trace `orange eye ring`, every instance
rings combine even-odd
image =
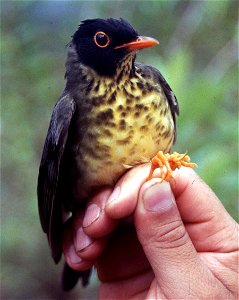
[[[97,46],[101,48],[105,48],[109,45],[110,41],[110,40],[109,36],[105,33],[101,31],[100,31],[96,33],[94,37],[94,41]],[[102,44],[101,44],[99,40],[100,39],[102,39],[102,41],[102,42],[106,42]],[[104,38],[106,40],[104,41],[103,40]]]

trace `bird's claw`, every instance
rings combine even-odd
[[[171,154],[168,153],[164,154],[163,151],[159,151],[156,156],[153,157],[151,161],[151,167],[150,172],[147,178],[147,181],[151,179],[154,171],[156,168],[160,168],[161,173],[160,178],[161,176],[162,180],[169,181],[172,179],[174,179],[173,172],[175,169],[179,169],[182,167],[180,166],[188,167],[192,168],[197,167],[197,164],[190,161],[190,157],[185,153],[186,154],[182,154],[175,152]]]

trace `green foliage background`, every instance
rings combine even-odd
[[[1,219],[2,225],[2,279],[2,299],[77,299],[90,299],[96,297],[96,282],[89,288],[82,292],[79,288],[68,294],[63,294],[59,287],[61,266],[55,266],[51,259],[45,235],[41,231],[38,215],[36,193],[36,186],[40,157],[53,106],[64,87],[64,63],[67,50],[65,46],[82,19],[98,17],[125,17],[141,34],[152,36],[160,40],[160,46],[139,53],[138,60],[151,64],[160,69],[169,82],[179,100],[181,113],[178,122],[178,140],[175,149],[180,152],[188,151],[193,160],[199,165],[197,172],[214,190],[232,216],[237,219],[238,159],[238,44],[238,1],[186,1],[176,0],[174,1],[1,1],[1,67],[2,89],[1,93],[2,107],[1,121],[2,131],[1,163],[2,167],[1,193],[2,203]]]

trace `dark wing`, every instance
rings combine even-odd
[[[60,201],[57,201],[57,189],[58,185],[59,171],[68,135],[69,128],[75,109],[75,101],[67,94],[63,94],[56,104],[51,119],[50,124],[46,138],[39,171],[37,192],[38,194],[38,205],[41,224],[44,232],[47,234],[52,253],[52,256],[56,263],[60,260],[62,251],[61,247],[62,223],[62,210]]]
[[[174,137],[174,143],[176,139],[176,115],[179,115],[179,107],[177,99],[171,88],[163,76],[160,71],[153,67],[152,66],[144,65],[140,63],[136,63],[143,71],[149,74],[149,76],[153,76],[156,81],[159,82],[165,94],[169,104],[173,119],[174,123],[175,132]]]
[[[168,100],[171,110],[172,113],[175,119],[175,114],[179,115],[179,107],[177,99],[171,88],[163,76],[160,72],[159,70],[158,73],[158,77],[161,85]]]
[[[177,135],[176,122],[176,115],[179,115],[179,107],[177,99],[171,88],[159,70],[158,73],[158,78],[164,92],[167,98],[171,111],[173,117],[174,125],[174,143],[176,140]]]

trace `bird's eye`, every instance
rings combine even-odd
[[[109,37],[106,33],[102,32],[97,32],[94,37],[94,41],[97,46],[101,48],[104,48],[108,46],[110,42],[110,38]]]

